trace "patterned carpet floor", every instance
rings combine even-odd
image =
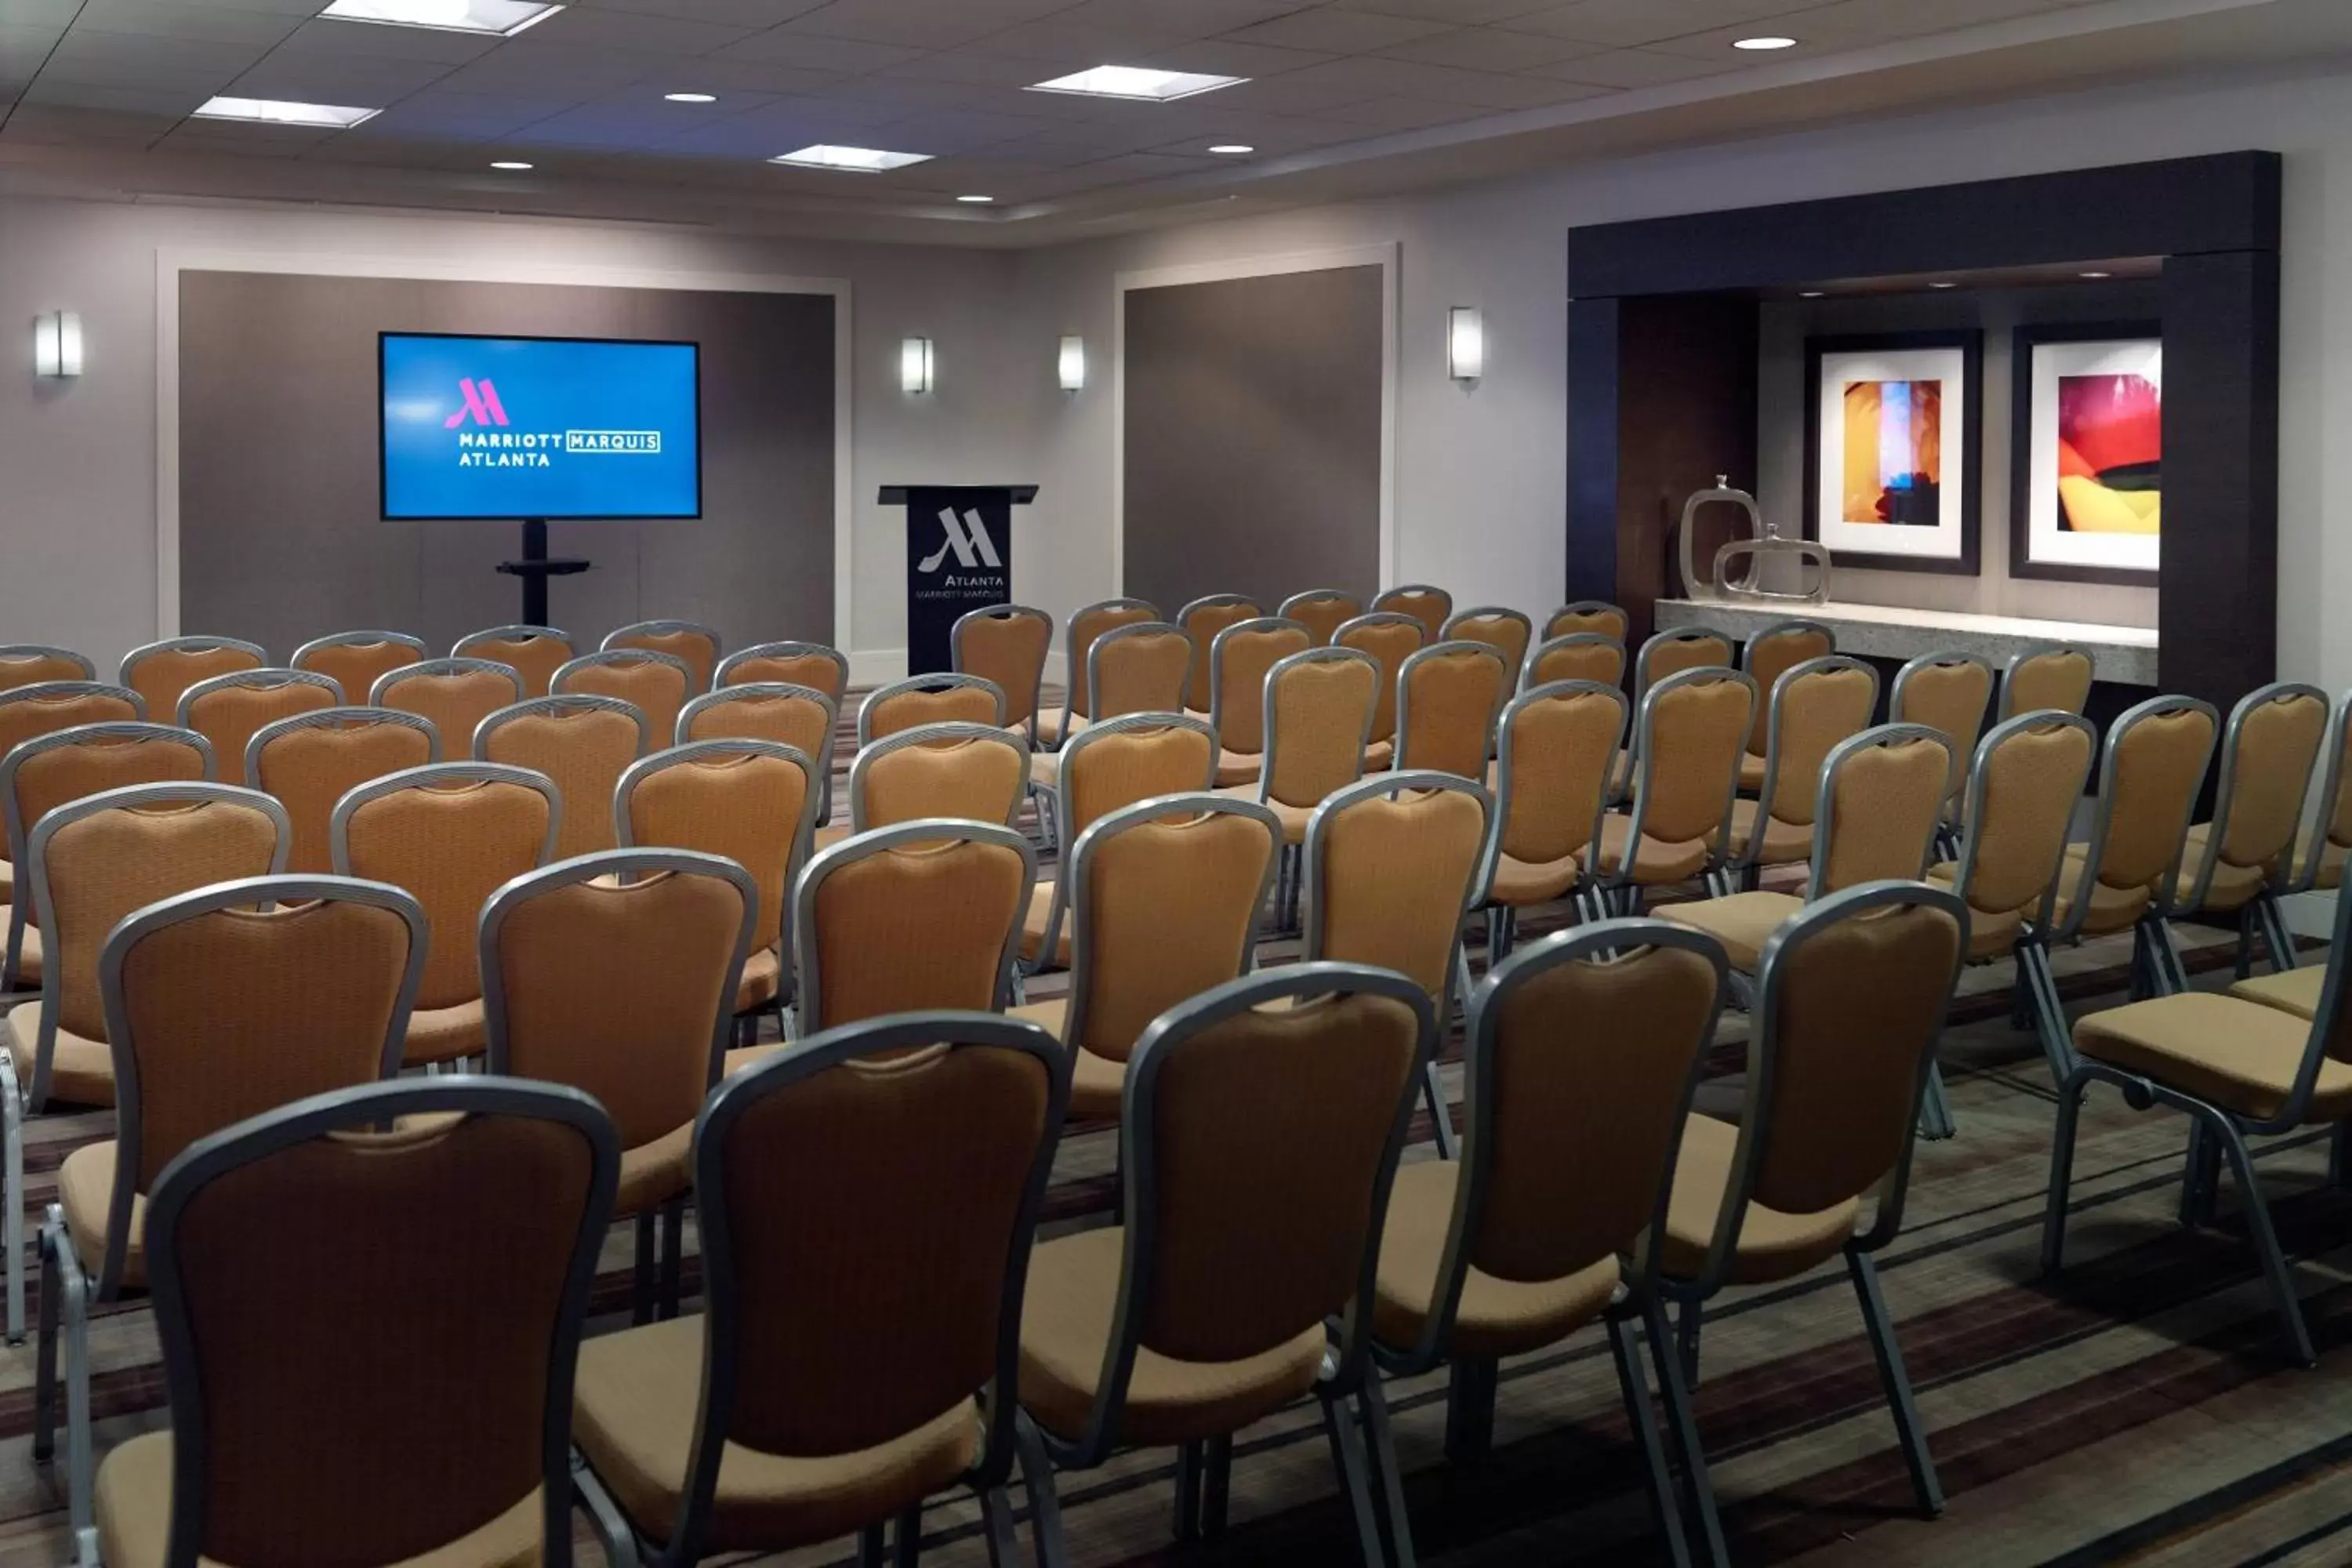
[[[1824,1568],[2004,1564],[2315,1565],[2352,1563],[2352,1195],[2325,1189],[2326,1144],[2307,1134],[2263,1142],[2257,1161],[2322,1359],[2315,1371],[2290,1369],[2228,1184],[2212,1229],[2183,1229],[2174,1215],[2187,1130],[2177,1115],[2131,1112],[2113,1092],[2095,1090],[2083,1121],[2066,1271],[2041,1278],[2037,1254],[2055,1096],[2032,1037],[2010,1026],[2006,962],[1968,973],[1944,1048],[1958,1137],[1920,1146],[1905,1232],[1881,1258],[1882,1277],[1949,1503],[1941,1520],[1919,1521],[1850,1287],[1835,1264],[1794,1283],[1730,1293],[1710,1311],[1697,1413],[1737,1562]],[[1422,1562],[1436,1565],[1631,1564],[1660,1561],[1603,1337],[1597,1329],[1504,1366],[1494,1454],[1472,1466],[1444,1458],[1444,1381],[1432,1376],[1391,1387],[1411,1515]],[[1259,1424],[1236,1443],[1229,1532],[1215,1543],[1178,1547],[1171,1539],[1172,1454],[1146,1450],[1061,1482],[1071,1554],[1081,1564],[1351,1563],[1319,1423],[1310,1403]],[[32,1351],[0,1349],[0,1568],[68,1560],[61,1479],[30,1461]],[[91,1331],[100,1447],[162,1424],[162,1384],[151,1314],[135,1303],[102,1310]],[[1066,1136],[1047,1205],[1048,1235],[1104,1222],[1110,1195],[1113,1131],[1098,1123]],[[46,1117],[30,1124],[27,1199],[37,1214],[67,1152],[111,1131],[109,1114]],[[2074,1014],[2121,1000],[2126,946],[2105,941],[2060,956],[2061,983]],[[926,1510],[923,1560],[944,1565],[985,1562],[970,1502],[947,1498]],[[1736,1116],[1747,1024],[1726,1019],[1701,1108]],[[618,1324],[627,1293],[626,1238],[617,1231],[605,1252],[598,1327]],[[2188,933],[2200,985],[2225,982],[2229,951],[2221,932]],[[845,1561],[848,1542],[779,1557],[725,1561],[815,1564]],[[1407,1158],[1434,1157],[1424,1125]],[[1268,943],[1261,962],[1280,963],[1296,946]],[[1050,975],[1031,989],[1038,1000],[1062,988]],[[583,1530],[581,1562],[602,1561]]]

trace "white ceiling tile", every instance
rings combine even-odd
[[[1039,79],[1102,64],[1130,64],[1154,49],[1183,42],[1181,38],[1136,29],[1069,25],[1057,18],[1024,25],[989,35],[985,45],[991,55],[1031,60],[1037,66]]]
[[[576,100],[566,97],[536,98],[512,93],[487,94],[448,90],[437,87],[411,95],[388,107],[381,116],[356,130],[371,135],[442,136],[473,140],[510,134],[529,125],[573,107]]]
[[[0,25],[0,82],[22,82],[30,79],[35,70],[47,57],[62,36],[62,28]]]
[[[678,17],[749,27],[770,27],[820,7],[826,0],[573,0],[584,8]]]
[[[541,88],[558,88],[599,96],[636,83],[665,68],[661,59],[635,52],[560,48],[520,49],[505,46],[451,73],[443,81],[456,89],[472,91],[532,90]]]
[[[1424,18],[1409,18],[1322,5],[1223,35],[1234,41],[1344,54],[1370,51],[1446,30],[1445,23]]]
[[[834,0],[784,25],[788,29],[823,36],[940,48],[956,47],[1065,8],[1070,0]]]
[[[435,62],[305,54],[280,50],[270,55],[230,83],[236,96],[319,103],[362,105],[380,108],[437,81],[453,68]]]
[[[1541,33],[1599,45],[1627,47],[1728,26],[1748,20],[1801,8],[1789,0],[1576,0],[1570,4],[1510,19],[1510,30]]]
[[[1054,20],[1073,25],[1129,27],[1179,38],[1205,37],[1257,24],[1308,8],[1307,0],[1083,0],[1069,9],[1055,14]]]
[[[1425,18],[1463,26],[1488,25],[1557,6],[1560,0],[1334,0],[1340,9],[1372,11],[1394,16]]]
[[[698,55],[720,49],[751,37],[757,29],[746,26],[723,25],[685,17],[567,6],[511,41],[515,47],[576,47],[637,49],[670,55]]]
[[[1389,97],[1367,100],[1329,111],[1320,117],[1337,123],[1359,125],[1366,135],[1424,128],[1477,118],[1490,111],[1473,106],[1398,97]]]
[[[828,37],[772,28],[713,52],[711,58],[765,62],[840,73],[857,73],[877,70],[924,57],[928,51],[913,47]]]
[[[63,29],[72,23],[82,8],[83,0],[0,0],[0,26],[42,26]]]
[[[1802,37],[1825,38],[1833,35],[1853,42],[1908,37],[2070,8],[2086,0],[1843,0],[1777,18],[1790,33]]]
[[[298,17],[268,11],[190,5],[184,0],[90,0],[75,23],[78,29],[131,34],[152,37],[196,39],[266,47],[278,43],[300,25]]]
[[[292,158],[326,142],[338,132],[320,128],[216,121],[188,121],[174,129],[158,145],[163,150],[186,153],[216,153],[247,156]]]
[[[1226,38],[1211,38],[1163,47],[1125,62],[1164,68],[1255,79],[1276,76],[1338,58],[1334,54],[1238,42]]]
[[[1387,58],[1458,68],[1496,72],[1524,71],[1580,54],[1595,52],[1593,46],[1560,37],[1488,27],[1464,27],[1389,47],[1377,52]]]
[[[454,65],[474,61],[501,46],[497,38],[448,30],[364,24],[315,17],[295,30],[279,47],[325,53],[437,61]]]
[[[670,91],[694,91],[719,94],[722,109],[735,93],[802,93],[816,90],[840,79],[843,73],[836,69],[810,68],[776,62],[737,58],[730,56],[711,56],[666,62],[643,83],[643,91],[656,97]]]
[[[1291,87],[1323,87],[1355,91],[1367,100],[1388,97],[1463,104],[1497,110],[1523,108],[1541,100],[1532,98],[1527,79],[1359,55],[1315,67],[1276,80],[1277,100]]]
[[[211,95],[204,89],[187,89],[158,85],[101,84],[77,81],[44,74],[33,81],[22,96],[26,103],[147,115],[165,115],[176,120],[189,113]]]
[[[1633,89],[1719,74],[1738,69],[1745,63],[1737,58],[1708,59],[1655,50],[1622,49],[1581,57],[1544,67],[1535,75],[1609,88]]]

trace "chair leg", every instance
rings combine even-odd
[[[858,1534],[858,1545],[856,1561],[858,1568],[885,1568],[885,1526],[877,1523],[864,1527]]]
[[[612,1497],[590,1469],[583,1456],[574,1448],[571,1462],[573,1493],[578,1503],[587,1513],[609,1568],[642,1568],[642,1552],[635,1531]]]
[[[94,1465],[89,1337],[89,1283],[59,1218],[53,1233],[52,1256],[44,1265],[58,1269],[63,1318],[63,1346],[65,1367],[68,1511],[79,1564],[96,1564],[99,1560],[94,1516]]]
[[[2250,900],[2247,904],[2242,905],[2238,912],[2238,932],[2233,957],[2233,979],[2242,981],[2250,977],[2252,971],[2252,953],[2255,938],[2257,911],[2253,901]]]
[[[5,1170],[0,1172],[0,1247],[5,1248],[5,1339],[10,1345],[21,1345],[26,1336],[26,1273],[24,1221],[24,1111],[12,1054],[0,1049],[0,1162],[5,1162]]]
[[[1015,1428],[1024,1487],[1029,1504],[1034,1548],[1038,1568],[1066,1568],[1068,1560],[1052,1463],[1038,1429],[1025,1412],[1015,1415]]]
[[[1433,1060],[1425,1064],[1423,1071],[1424,1096],[1433,1121],[1436,1143],[1441,1157],[1451,1161],[1458,1157],[1459,1137],[1454,1126],[1451,1110],[1443,1084],[1438,1064]]]
[[[2189,1136],[2185,1159],[2178,1215],[2179,1222],[2185,1229],[2211,1223],[2218,1194],[2219,1171],[2221,1151],[2216,1139],[2199,1117],[2189,1118]]]
[[[1361,1434],[1346,1401],[1325,1391],[1318,1395],[1340,1489],[1353,1520],[1360,1555],[1367,1568],[1381,1568],[1381,1544],[1372,1505],[1370,1486]]]
[[[2061,1268],[2072,1172],[2081,1106],[2086,1084],[2072,1077],[2061,1082],[2052,1152],[2052,1160],[2040,1263],[2044,1274],[2055,1274]]]
[[[1377,1371],[1369,1371],[1357,1400],[1369,1441],[1375,1479],[1375,1502],[1386,1560],[1394,1568],[1416,1568],[1417,1560],[1413,1545],[1409,1511],[1403,1491],[1391,1419],[1381,1379]]]
[[[1850,1247],[1845,1255],[1920,1509],[1929,1519],[1940,1515],[1945,1502],[1893,1326],[1888,1318],[1873,1261],[1868,1254]]]
[[[1205,1446],[1201,1517],[1201,1532],[1203,1539],[1215,1539],[1224,1531],[1228,1521],[1233,1441],[1230,1434],[1209,1438]]]
[[[1643,1458],[1649,1489],[1654,1527],[1666,1541],[1674,1568],[1688,1568],[1690,1557],[1680,1509],[1658,1434],[1656,1412],[1651,1401],[1648,1386],[1633,1344],[1627,1320],[1611,1315],[1606,1325],[1631,1432]]]
[[[2055,1083],[2063,1086],[2073,1075],[2079,1063],[2072,1040],[2046,946],[2038,942],[2020,945],[2017,958],[2029,981],[2040,1041]]]
[[[35,1411],[32,1456],[37,1463],[47,1463],[54,1458],[55,1448],[58,1344],[60,1333],[62,1297],[60,1270],[49,1265],[49,1257],[62,1222],[60,1207],[51,1205],[37,1239],[42,1263],[38,1331],[36,1355]]]
[[[892,1568],[917,1568],[919,1560],[922,1517],[921,1504],[918,1502],[906,1509],[898,1518],[893,1531]]]
[[[1013,1525],[1012,1502],[1003,1485],[980,1489],[977,1493],[990,1568],[1011,1568],[1019,1552]]]
[[[1447,1458],[1460,1464],[1485,1458],[1491,1450],[1498,1370],[1496,1362],[1463,1360],[1452,1363],[1449,1379],[1444,1447]]]
[[[2264,929],[2265,942],[2273,973],[2281,973],[2298,967],[2294,940],[2286,924],[2282,906],[2276,893],[2265,890],[2255,902]]]
[[[1642,1310],[1645,1333],[1666,1409],[1668,1427],[1699,1524],[1707,1563],[1720,1568],[1730,1561],[1691,1402],[1691,1384],[1685,1380],[1661,1302],[1654,1299],[1645,1301]]]
[[[1931,1061],[1922,1105],[1919,1124],[1920,1134],[1932,1141],[1948,1140],[1956,1135],[1957,1128],[1951,1110],[1939,1063]]]
[[[2208,1135],[2227,1155],[2239,1187],[2248,1232],[2255,1246],[2273,1297],[2292,1361],[2305,1368],[2315,1363],[2315,1353],[2301,1310],[2290,1268],[2278,1240],[2252,1165],[2251,1153],[2237,1129],[2217,1116],[2208,1122]]]
[[[1174,1480],[1174,1539],[1181,1542],[1192,1542],[1199,1538],[1200,1529],[1203,1454],[1202,1442],[1196,1440],[1179,1445]]]
[[[2336,1123],[2330,1140],[2327,1181],[2330,1188],[2343,1190],[2352,1184],[2352,1121]]]
[[[641,1326],[653,1321],[656,1289],[655,1266],[656,1213],[648,1209],[635,1217],[635,1250],[632,1284],[632,1325]]]
[[[1689,1386],[1696,1387],[1699,1378],[1703,1309],[1696,1300],[1685,1300],[1676,1315],[1675,1350],[1682,1374]]]

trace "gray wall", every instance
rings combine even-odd
[[[551,618],[587,647],[614,626],[672,616],[715,625],[730,647],[785,637],[834,638],[834,303],[827,295],[624,289],[194,271],[183,276],[181,307],[181,614],[184,631],[250,637],[282,661],[300,641],[334,630],[373,626],[416,633],[439,653],[467,631],[519,619],[518,581],[493,569],[520,548],[517,525],[488,522],[391,522],[379,520],[376,384],[377,332],[404,331],[688,340],[701,342],[704,517],[689,521],[551,523],[551,554],[593,558],[593,571],[551,583]]]
[[[1251,595],[1271,614],[1282,597],[1308,587],[1339,587],[1369,599],[1378,591],[1381,463],[1382,273],[1374,265],[1131,289],[1125,295],[1124,592],[1156,602],[1166,614],[1202,594],[1230,591]]]

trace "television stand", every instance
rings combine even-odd
[[[547,531],[545,520],[527,520],[522,522],[522,551],[520,559],[499,562],[496,571],[521,579],[522,624],[532,626],[548,626],[549,620],[547,581],[550,577],[575,574],[590,570],[592,563],[587,558],[551,559],[548,554]]]

